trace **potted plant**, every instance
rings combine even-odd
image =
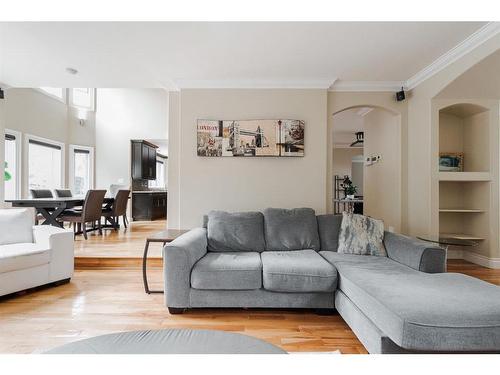
[[[344,190],[346,195],[346,198],[349,199],[354,199],[355,195],[357,191],[357,187],[351,183],[352,184],[347,185]]]
[[[8,166],[8,163],[6,162],[4,162],[4,180],[7,181],[11,180],[12,176],[11,175],[7,170]]]

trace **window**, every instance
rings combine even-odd
[[[69,184],[74,195],[79,196],[85,195],[88,190],[93,188],[94,162],[94,149],[91,147],[74,145],[70,145]]]
[[[20,198],[20,181],[21,158],[20,154],[21,148],[21,133],[6,129],[5,132],[5,154],[4,175],[5,199],[15,199]]]
[[[66,103],[66,89],[64,88],[44,87],[41,87],[37,89],[47,95],[64,103]]]
[[[156,179],[157,180],[149,181],[149,187],[156,188],[166,188],[165,178],[166,174],[166,168],[167,164],[166,163],[167,159],[157,154],[156,169]]]
[[[54,141],[29,135],[26,137],[27,149],[28,169],[27,173],[28,189],[51,189],[62,188],[64,185],[64,144]]]
[[[77,107],[93,110],[94,108],[94,93],[95,89],[91,88],[71,88],[70,91],[70,105]]]

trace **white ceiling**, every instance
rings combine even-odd
[[[376,22],[286,22],[210,23],[204,22],[114,23],[110,22],[94,23],[0,23],[0,81],[15,87],[53,86],[58,87],[162,87],[170,89],[193,87],[328,87],[334,82],[376,82],[398,86],[424,69],[484,26],[483,22],[414,22],[398,23]],[[80,72],[74,76],[65,72],[66,66],[75,68]]]

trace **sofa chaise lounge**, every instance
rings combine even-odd
[[[342,215],[316,215],[312,209],[267,209],[262,212],[229,213],[214,211],[209,213],[202,228],[195,228],[164,247],[163,255],[166,304],[171,313],[180,313],[189,308],[211,307],[336,309],[370,353],[500,352],[500,287],[461,274],[445,273],[446,261],[446,250],[416,239],[397,234],[386,232],[384,239],[387,257],[344,254],[336,253]]]

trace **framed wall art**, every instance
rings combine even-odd
[[[305,125],[304,121],[287,119],[267,120],[205,120],[199,119],[197,123],[197,155],[203,157],[253,157],[262,156],[285,157],[304,156],[304,131]]]

